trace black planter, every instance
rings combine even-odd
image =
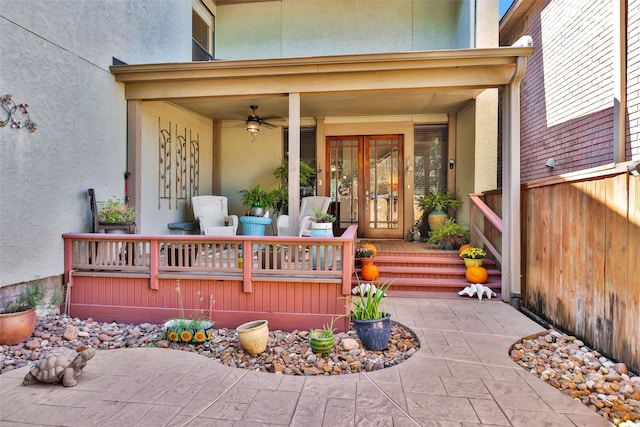
[[[366,349],[377,351],[387,348],[390,338],[390,314],[387,314],[384,318],[375,320],[360,320],[354,319],[354,327],[358,337]]]

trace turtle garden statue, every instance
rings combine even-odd
[[[74,350],[65,347],[57,348],[41,356],[39,360],[32,366],[23,381],[23,385],[30,385],[38,382],[49,383],[61,383],[66,387],[74,387],[77,383],[76,378],[81,374],[88,361],[96,354],[96,348],[86,348],[82,346]]]

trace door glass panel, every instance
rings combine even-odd
[[[346,228],[350,225],[358,222],[358,139],[332,139],[330,141],[330,194],[332,201],[331,211],[336,217],[336,228]]]
[[[399,225],[399,202],[398,198],[399,174],[399,139],[369,139],[369,156],[368,160],[369,170],[369,229],[397,229]]]

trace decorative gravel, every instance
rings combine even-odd
[[[640,426],[640,377],[630,373],[624,363],[615,363],[601,355],[598,351],[592,350],[575,337],[551,330],[544,334],[525,339],[513,346],[510,353],[515,362],[566,394],[576,399],[616,425]]]
[[[258,355],[247,354],[240,345],[235,330],[215,329],[211,340],[202,344],[177,344],[164,339],[162,326],[148,323],[136,325],[96,322],[90,319],[82,320],[61,315],[50,315],[39,319],[34,334],[27,342],[11,346],[0,346],[0,373],[26,366],[28,362],[37,360],[42,353],[56,347],[75,348],[82,345],[104,349],[113,349],[131,347],[160,347],[200,353],[228,366],[258,371],[278,373],[289,375],[335,375],[377,370],[396,365],[412,356],[419,347],[419,342],[410,330],[392,321],[390,344],[384,351],[369,351],[364,349],[353,331],[335,334],[335,347],[330,355],[315,355],[308,346],[308,331],[271,331],[266,351]]]

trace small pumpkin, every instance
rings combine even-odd
[[[467,281],[471,283],[477,284],[481,284],[486,282],[488,278],[488,274],[487,270],[483,267],[476,267],[472,266],[467,268],[465,275]]]
[[[375,280],[379,275],[379,271],[378,267],[374,264],[370,264],[366,265],[363,265],[361,271],[361,276],[362,276],[364,280],[371,281]]]
[[[362,249],[369,249],[373,250],[373,255],[371,256],[375,256],[377,253],[377,251],[375,245],[368,243],[363,243],[365,244],[361,244],[360,247]]]
[[[473,248],[473,246],[469,244],[463,244],[459,249],[459,256],[462,257],[462,252],[467,249],[472,248]]]

